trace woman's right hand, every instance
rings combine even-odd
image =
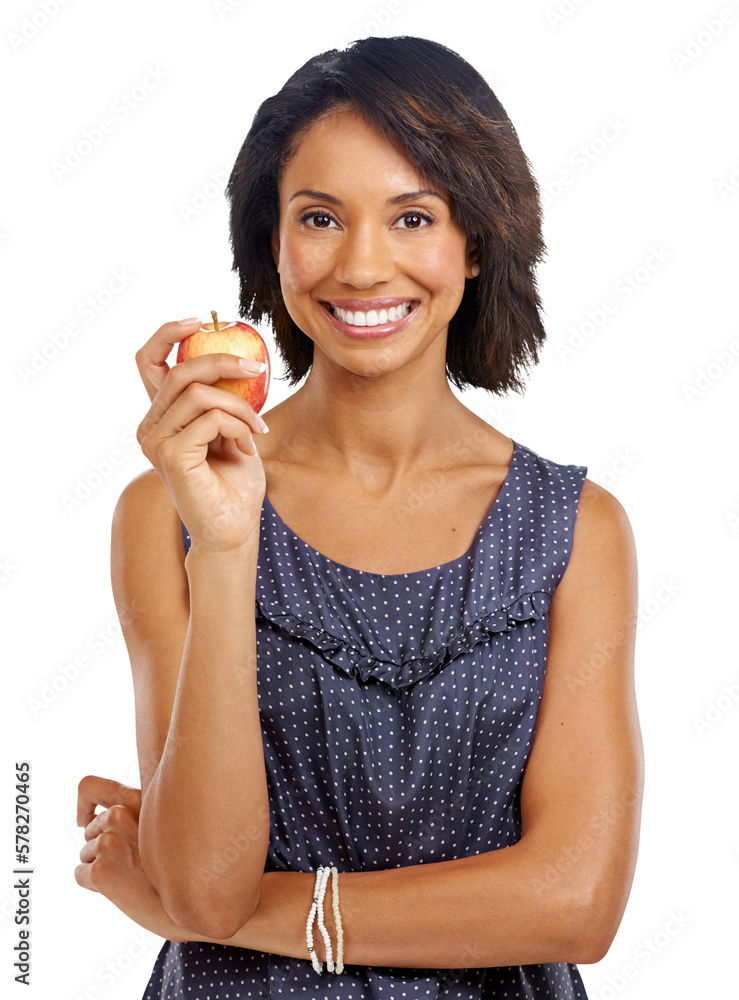
[[[137,439],[145,455],[161,477],[189,533],[193,550],[231,551],[252,542],[257,529],[266,488],[265,472],[252,435],[261,432],[261,419],[244,399],[213,384],[220,378],[248,378],[257,376],[241,367],[239,357],[223,353],[198,356],[169,368],[166,361],[174,345],[199,328],[200,320],[164,323],[136,354],[136,363],[152,404],[137,431]]]

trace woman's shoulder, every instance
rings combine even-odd
[[[121,492],[116,505],[116,511],[134,514],[143,509],[149,509],[153,506],[169,512],[177,510],[159,474],[152,466],[143,471],[130,480]]]
[[[631,533],[631,526],[625,509],[617,497],[595,481],[587,477],[588,465],[552,459],[525,445],[517,444],[534,477],[541,484],[567,493],[575,506],[578,526],[582,536],[587,532],[595,540],[602,531],[619,532],[627,538]]]
[[[623,518],[628,520],[626,512],[618,498],[602,486],[589,478],[584,478],[580,501],[583,510],[587,510],[590,517],[602,521]]]
[[[590,479],[585,478],[579,502],[576,527],[580,548],[587,545],[595,551],[603,552],[608,546],[612,546],[624,552],[633,548],[634,533],[627,513],[621,502],[605,488]]]
[[[152,467],[136,475],[122,490],[115,507],[112,520],[112,540],[114,553],[124,548],[130,550],[140,545],[143,551],[153,552],[160,551],[162,546],[168,546],[172,539],[179,539],[181,524],[177,509],[157,471]]]

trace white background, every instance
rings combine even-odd
[[[223,183],[259,104],[311,55],[367,34],[415,34],[445,42],[485,74],[511,117],[545,195],[548,257],[538,273],[550,339],[525,395],[502,398],[466,391],[464,401],[498,428],[551,460],[581,464],[624,504],[636,535],[641,587],[636,673],[647,769],[641,848],[631,899],[616,939],[603,962],[581,968],[591,999],[726,996],[733,992],[739,852],[736,776],[739,685],[735,624],[739,513],[735,442],[739,339],[736,306],[739,139],[736,128],[739,5],[733,1],[601,0],[514,2],[403,0],[391,16],[384,0],[373,3],[224,1],[202,0],[47,0],[4,3],[0,17],[3,152],[0,241],[5,327],[2,373],[3,467],[0,603],[4,621],[0,899],[0,991],[5,996],[139,1000],[162,942],[73,880],[83,833],[75,827],[77,782],[87,772],[138,784],[132,682],[109,585],[111,512],[124,485],[147,466],[134,434],[149,405],[133,356],[161,323],[188,315],[237,317],[237,279],[231,270]],[[28,989],[13,983],[13,769],[22,758],[33,768],[33,985]],[[275,363],[267,410],[286,395],[269,328],[263,330]],[[82,140],[106,117],[114,127],[89,149]],[[66,172],[59,171],[71,148],[87,152]],[[143,97],[123,118],[124,95]],[[608,297],[617,303],[614,315],[598,315]],[[82,653],[88,658],[76,676],[70,666]],[[555,188],[563,169],[571,183]]]

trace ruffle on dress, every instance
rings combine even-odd
[[[292,636],[307,641],[321,652],[322,656],[345,675],[366,682],[374,679],[396,690],[406,688],[441,669],[456,658],[480,643],[487,642],[493,635],[510,631],[523,622],[542,619],[548,612],[551,602],[551,596],[542,590],[522,594],[510,603],[487,613],[452,634],[432,652],[423,656],[396,661],[380,659],[355,645],[349,638],[334,634],[310,620],[310,614],[304,609],[298,614],[275,603],[256,598],[255,617],[263,619]],[[336,631],[342,630],[338,621]]]

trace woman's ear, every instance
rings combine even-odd
[[[271,245],[272,255],[278,272],[279,274],[279,259],[280,247],[279,234],[277,228],[273,228],[271,236]]]
[[[478,276],[480,272],[477,249],[477,242],[473,240],[468,240],[466,249],[465,276],[468,280]]]

